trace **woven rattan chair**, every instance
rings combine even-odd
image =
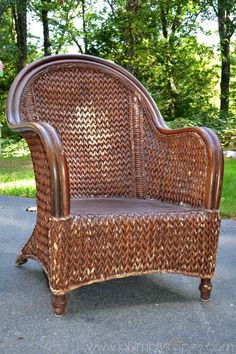
[[[191,128],[172,130],[167,128],[154,102],[142,85],[130,74],[120,67],[105,60],[85,55],[60,55],[44,58],[29,65],[16,78],[9,93],[7,114],[9,126],[27,140],[32,155],[37,189],[37,222],[32,235],[22,249],[15,263],[22,266],[29,257],[40,262],[48,276],[50,288],[53,294],[52,306],[56,315],[63,315],[66,304],[66,293],[81,286],[114,278],[158,272],[180,273],[201,278],[200,290],[202,299],[206,300],[210,297],[211,279],[214,275],[220,222],[219,209],[223,163],[221,146],[215,134],[207,128]]]

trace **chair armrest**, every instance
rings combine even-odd
[[[156,171],[149,174],[148,184],[154,184],[149,190],[153,193],[156,184],[157,195],[154,197],[179,203],[186,203],[195,206],[205,207],[209,209],[218,209],[221,193],[223,169],[223,152],[218,138],[214,132],[208,128],[199,128],[195,127],[179,129],[172,129],[162,126],[155,125],[154,130],[155,136],[153,140],[156,140],[156,162],[160,158],[159,166],[154,168],[154,161],[149,158],[149,168]],[[156,182],[154,178],[159,179],[160,182]]]
[[[50,124],[43,122],[29,122],[25,123],[8,123],[9,127],[20,134],[25,137],[30,133],[34,133],[40,140],[45,152],[48,166],[50,171],[50,186],[53,204],[52,208],[52,212],[53,216],[60,217],[66,216],[70,214],[70,197],[69,178],[66,158],[63,151],[63,146],[61,141],[56,131]],[[46,176],[42,177],[46,179]]]

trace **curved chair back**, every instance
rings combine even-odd
[[[8,107],[13,107],[8,117],[10,124],[25,122],[46,122],[51,124],[57,131],[62,142],[69,167],[70,183],[71,197],[90,196],[119,196],[142,197],[144,176],[143,162],[144,146],[150,139],[154,126],[166,127],[154,102],[142,85],[130,74],[120,67],[105,60],[85,55],[59,55],[42,59],[25,68],[17,78],[11,90]]]

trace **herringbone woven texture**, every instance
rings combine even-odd
[[[42,143],[37,135],[31,133],[27,133],[23,135],[26,139],[30,149],[36,178],[36,190],[37,192],[36,196],[37,202],[37,220],[35,228],[31,237],[22,250],[22,254],[25,254],[41,262],[47,272],[48,270],[49,251],[48,242],[48,227],[49,217],[53,212],[53,205],[52,201],[53,199],[50,182],[50,172],[45,151]]]
[[[39,138],[32,134],[25,136],[30,147],[36,175],[38,216],[36,227],[32,236],[22,250],[22,254],[40,261],[49,275],[51,286],[54,293],[62,294],[72,289],[91,282],[128,275],[164,271],[196,275],[209,278],[213,276],[220,224],[218,211],[206,210],[208,163],[207,147],[199,135],[192,132],[168,135],[161,134],[154,125],[152,115],[144,98],[138,91],[119,76],[102,67],[95,67],[91,64],[76,63],[55,65],[43,70],[29,81],[22,94],[20,113],[24,121],[42,121],[50,123],[57,131],[61,139],[69,168],[71,198],[94,197],[152,198],[164,201],[189,204],[197,209],[186,212],[146,213],[119,215],[72,215],[65,219],[53,219],[53,199],[49,168],[45,151]]]
[[[202,140],[197,134],[190,132],[175,136],[168,136],[160,134],[154,126],[150,112],[146,108],[145,101],[125,82],[104,70],[78,64],[56,66],[46,70],[32,79],[25,89],[21,106],[21,113],[25,121],[46,121],[56,128],[62,140],[69,166],[70,176],[71,197],[94,196],[102,196],[153,197],[164,200],[188,203],[198,206],[204,206],[206,197],[207,151]]]
[[[219,233],[219,211],[204,211],[196,210],[191,211],[156,214],[147,213],[143,214],[111,215],[86,215],[69,217],[63,220],[54,218],[50,219],[49,247],[50,253],[50,270],[51,288],[55,294],[62,294],[74,288],[93,282],[129,275],[133,275],[156,272],[175,272],[208,278],[212,278],[215,270],[216,250]]]

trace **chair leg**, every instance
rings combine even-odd
[[[21,254],[19,254],[16,259],[16,266],[20,266],[24,264],[28,261],[27,257],[26,257]]]
[[[53,293],[52,303],[53,311],[55,315],[59,317],[62,316],[63,316],[67,302],[66,297],[66,295],[54,295]]]
[[[201,295],[201,300],[204,301],[208,301],[210,298],[212,288],[211,279],[209,279],[201,278],[201,282],[199,288]]]

